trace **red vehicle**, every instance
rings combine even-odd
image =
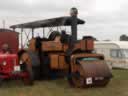
[[[0,48],[1,46],[0,51],[0,84],[3,80],[8,79],[21,79],[23,80],[25,84],[32,84],[32,75],[30,74],[31,72],[30,66],[27,66],[29,65],[23,62],[24,61],[25,61],[26,56],[23,58],[22,57],[22,56],[17,54],[18,44],[18,40],[17,38],[13,38],[15,37],[19,34],[13,32],[10,30],[4,29],[0,29],[0,37],[3,37],[1,38],[0,39]],[[19,57],[22,58],[22,60],[21,58],[22,62],[19,62]],[[13,42],[11,41],[12,39],[13,41]],[[9,35],[9,39],[8,37]],[[23,55],[25,55],[24,53]],[[5,39],[6,38],[8,39]],[[14,50],[11,50],[12,49]]]
[[[18,62],[18,58],[17,54],[1,54],[0,52],[0,81],[7,79],[22,79],[23,80],[25,84],[32,84],[32,78],[29,77],[31,77],[30,74],[30,69],[26,66],[27,65],[21,62],[21,63]]]

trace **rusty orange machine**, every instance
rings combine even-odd
[[[14,29],[19,28],[24,29],[31,28],[32,30],[32,37],[29,41],[29,44],[28,49],[20,51],[19,53],[21,53],[21,57],[25,56],[22,54],[27,54],[26,58],[30,59],[31,61],[33,71],[33,75],[34,79],[55,77],[57,78],[67,76],[69,82],[72,86],[79,87],[101,86],[103,86],[107,85],[110,80],[112,76],[111,72],[104,59],[104,56],[100,54],[97,54],[93,52],[94,48],[93,39],[91,36],[84,36],[82,40],[77,40],[77,25],[80,24],[84,24],[85,22],[77,17],[77,13],[78,13],[76,8],[72,8],[70,12],[70,16],[61,17],[44,20],[32,22],[21,24],[10,26]],[[42,37],[44,38],[38,37],[34,37],[34,29],[41,28],[41,27],[44,29],[49,28],[50,32],[50,34],[48,38]],[[71,34],[69,35],[66,30],[59,30],[62,28],[58,28],[62,26],[71,26]],[[52,30],[53,27],[57,27],[57,30]],[[56,75],[56,77],[54,73],[58,74]],[[47,32],[42,32],[45,33]]]

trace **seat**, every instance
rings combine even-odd
[[[70,42],[71,37],[70,39],[71,36],[67,34],[66,34],[65,30],[62,30],[61,34],[62,32],[61,37],[61,42],[64,43],[69,44]]]
[[[48,40],[49,39],[51,41],[56,40],[54,39],[58,36],[61,36],[60,32],[56,31],[53,31],[49,36]]]

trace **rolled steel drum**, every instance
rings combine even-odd
[[[86,87],[99,86],[103,86],[107,85],[111,78],[112,78],[112,74],[111,71],[108,66],[104,61],[79,61],[78,64],[77,64],[74,66],[72,66],[72,78],[70,82],[70,84],[71,84],[77,87]],[[74,67],[76,68],[73,68]]]
[[[19,55],[19,59],[20,63],[19,61],[20,64],[25,64],[26,68],[25,66],[25,70],[28,74],[28,77],[24,77],[23,80],[26,85],[32,85],[33,83],[33,76],[32,67],[32,63],[30,57],[28,53],[24,51],[25,52],[23,52]]]

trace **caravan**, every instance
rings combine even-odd
[[[115,68],[128,69],[128,42],[126,41],[96,41],[95,44],[95,50],[97,53],[104,54],[105,58],[107,62],[110,67]]]

